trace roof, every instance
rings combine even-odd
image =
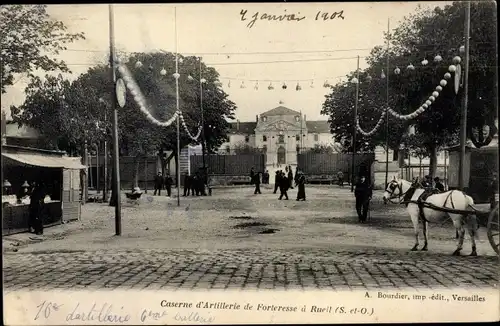
[[[328,121],[324,120],[318,120],[316,121],[306,121],[306,126],[309,134],[310,133],[330,133],[330,125]]]
[[[40,153],[2,153],[2,157],[14,162],[32,166],[54,168],[77,169],[85,169],[86,167],[79,163],[77,159],[69,157],[59,156],[60,157],[44,155]]]
[[[230,128],[229,132],[231,133],[246,134],[254,134],[257,123],[258,122],[239,122],[239,129],[237,129],[238,122],[231,122],[230,124]]]
[[[301,113],[297,111],[295,111],[283,106],[279,106],[275,108],[265,112],[260,115],[263,116],[276,116],[291,115],[295,116],[296,115],[301,115]]]
[[[19,127],[20,126],[16,123],[7,123],[5,127],[5,136],[8,137],[15,138],[36,139],[40,137],[40,135],[36,129],[31,128],[27,126],[23,126]]]

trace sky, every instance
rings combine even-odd
[[[328,89],[323,87],[325,81],[334,84],[351,71],[356,70],[357,56],[360,56],[360,68],[366,67],[365,58],[373,47],[384,44],[383,33],[387,31],[389,19],[391,29],[420,6],[429,7],[444,6],[447,2],[319,3],[303,3],[174,4],[114,4],[115,43],[117,50],[128,52],[146,52],[164,50],[189,55],[201,56],[204,63],[217,69],[224,89],[237,107],[235,114],[240,121],[254,121],[256,115],[281,105],[306,114],[308,120],[327,120],[320,113]],[[69,66],[73,73],[65,76],[72,80],[93,65],[106,61],[109,48],[108,5],[92,4],[88,5],[49,5],[48,12],[52,18],[63,21],[67,26],[69,32],[85,32],[86,39],[68,45],[68,50],[59,55]],[[2,95],[2,111],[13,105],[21,105],[27,80],[17,75],[17,83],[7,89],[7,94]],[[255,13],[273,15],[293,14],[301,20],[283,21],[257,20],[250,29],[248,25]],[[338,12],[345,19],[337,18],[325,20],[320,16],[324,13],[332,14]],[[271,82],[275,90],[267,90]],[[301,86],[301,91],[296,90],[297,83]],[[281,89],[285,82],[287,90]],[[246,11],[244,18],[241,11]]]

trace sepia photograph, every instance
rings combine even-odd
[[[346,322],[498,321],[500,244],[498,171],[498,82],[497,7],[495,1],[411,1],[407,2],[191,3],[3,5],[0,9],[2,217],[4,324],[14,325],[101,324],[194,324]]]

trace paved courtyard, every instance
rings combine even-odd
[[[114,209],[104,204],[87,204],[82,207],[82,221],[46,229],[43,241],[39,241],[30,235],[22,234],[4,237],[4,285],[7,290],[57,288],[162,289],[280,289],[313,288],[341,290],[351,289],[398,288],[495,287],[498,282],[498,260],[488,242],[484,228],[479,229],[478,257],[464,256],[470,253],[470,241],[466,238],[462,257],[451,257],[451,253],[455,248],[455,233],[449,221],[430,227],[429,252],[409,252],[414,240],[410,219],[402,207],[382,204],[381,193],[376,193],[373,201],[371,219],[367,224],[358,224],[352,196],[348,188],[340,189],[335,186],[312,186],[307,189],[308,201],[295,202],[296,190],[290,190],[290,201],[279,201],[270,189],[263,189],[263,195],[254,195],[251,188],[228,188],[215,190],[213,197],[181,198],[181,206],[177,208],[177,200],[173,198],[144,196],[137,206],[124,200],[122,217],[123,231],[122,236],[114,236]]]

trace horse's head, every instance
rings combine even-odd
[[[384,204],[388,204],[387,203],[390,199],[399,197],[403,195],[402,184],[400,181],[395,178],[392,179],[387,185],[383,197]]]

